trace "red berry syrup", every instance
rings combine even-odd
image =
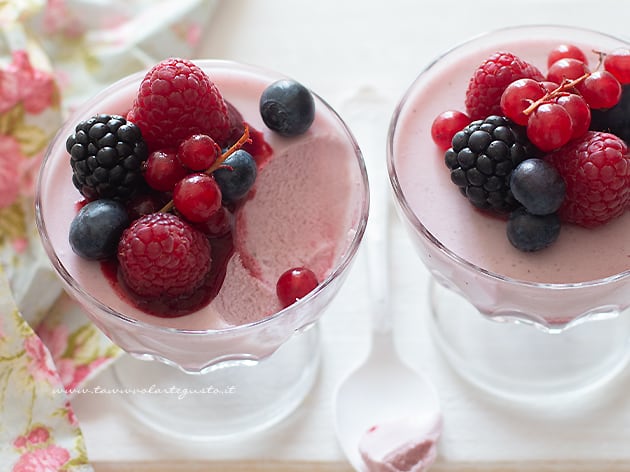
[[[192,294],[186,297],[151,299],[140,297],[127,289],[119,273],[119,266],[117,260],[105,261],[101,262],[101,269],[104,276],[120,297],[139,309],[151,315],[166,318],[178,317],[190,314],[199,310],[210,303],[218,294],[225,278],[228,263],[234,252],[233,236],[231,231],[219,237],[210,237],[212,264],[204,284]],[[263,133],[250,127],[250,141],[242,147],[253,156],[259,169],[268,161],[273,153],[271,146],[265,141]],[[205,228],[197,228],[203,231]]]
[[[116,260],[101,261],[101,270],[108,281],[120,297],[139,309],[151,315],[166,318],[180,317],[197,311],[210,303],[217,295],[223,283],[228,263],[234,251],[232,233],[219,238],[210,238],[212,261],[211,268],[202,286],[190,295],[183,297],[169,297],[149,299],[138,296],[129,290],[120,276],[119,266]]]

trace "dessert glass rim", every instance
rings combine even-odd
[[[604,285],[622,280],[630,277],[630,269],[605,277],[585,281],[565,283],[558,283],[536,282],[509,277],[484,268],[469,261],[442,244],[420,220],[411,208],[400,183],[394,160],[394,140],[400,115],[409,97],[418,83],[429,70],[445,57],[465,47],[496,35],[507,34],[514,32],[532,30],[562,31],[597,35],[627,44],[630,48],[630,41],[615,35],[584,27],[555,24],[523,24],[497,28],[472,36],[445,50],[429,62],[414,79],[397,102],[388,127],[386,160],[388,174],[392,189],[398,205],[412,226],[429,242],[443,254],[456,263],[466,268],[489,278],[514,285],[555,290],[567,290]]]
[[[341,129],[352,146],[355,161],[358,166],[364,194],[360,200],[361,206],[357,212],[357,223],[353,230],[353,235],[345,250],[340,256],[332,271],[309,293],[292,304],[264,318],[252,322],[215,329],[187,329],[156,325],[132,318],[110,307],[82,289],[60,260],[49,239],[45,223],[42,216],[41,186],[45,167],[52,154],[53,144],[66,137],[63,135],[73,128],[73,122],[79,110],[90,108],[102,98],[122,86],[128,86],[135,82],[139,83],[146,74],[146,69],[126,76],[112,83],[89,98],[73,111],[50,141],[45,152],[37,178],[35,197],[35,210],[36,224],[39,230],[41,242],[54,268],[71,290],[74,296],[96,306],[100,310],[128,324],[152,330],[174,334],[195,335],[202,335],[239,332],[257,328],[272,322],[288,313],[298,310],[301,306],[314,298],[346,270],[354,258],[366,229],[370,203],[370,189],[366,165],[360,148],[354,136],[346,123],[332,106],[318,94],[309,89],[314,97],[341,126]],[[252,64],[222,59],[190,59],[204,70],[219,69],[238,69],[273,76],[279,79],[290,77],[270,69]]]

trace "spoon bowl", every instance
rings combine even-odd
[[[382,99],[369,90],[363,90],[346,104],[345,116],[362,147],[371,182],[370,215],[366,232],[365,252],[367,256],[372,327],[372,341],[370,350],[365,360],[340,383],[335,398],[335,424],[338,441],[352,466],[359,471],[369,470],[360,453],[359,445],[364,434],[384,424],[395,425],[398,420],[404,421],[405,425],[412,425],[411,431],[434,431],[441,427],[441,410],[436,389],[428,378],[410,367],[400,358],[395,346],[392,327],[392,310],[389,303],[389,230],[391,226],[390,198],[387,189],[383,160],[378,158],[380,149],[385,141],[382,132],[387,129],[383,119],[388,116]],[[400,439],[404,442],[424,439],[415,437],[405,437],[406,426],[388,435],[387,443],[393,442],[392,447],[405,445],[394,443]]]
[[[354,468],[359,471],[367,470],[365,465],[359,454],[359,443],[364,433],[372,427],[395,419],[414,417],[420,422],[431,422],[430,416],[440,411],[438,395],[432,383],[425,377],[402,362],[395,350],[390,336],[378,334],[373,337],[373,343],[370,353],[363,363],[347,377],[339,387],[336,394],[335,417],[337,436],[344,453]]]

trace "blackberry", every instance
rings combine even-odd
[[[519,206],[510,189],[510,178],[512,170],[523,160],[536,154],[535,149],[527,139],[524,128],[519,127],[504,117],[493,115],[481,120],[476,120],[454,135],[451,148],[445,152],[445,163],[449,169],[452,182],[457,185],[462,193],[475,206],[481,209],[501,213],[507,213]]]
[[[622,94],[618,103],[614,106],[605,110],[601,110],[591,109],[591,121],[590,130],[607,132],[618,136],[630,145],[630,84],[622,85]]]
[[[75,132],[67,138],[66,148],[70,156],[70,162],[73,172],[72,182],[81,194],[89,200],[105,198],[121,201],[126,201],[138,191],[146,186],[142,174],[142,166],[148,155],[147,147],[138,127],[121,116],[117,115],[99,114],[78,123],[75,128]]]

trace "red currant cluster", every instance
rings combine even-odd
[[[542,151],[549,151],[559,148],[570,140],[582,135],[589,129],[591,117],[591,109],[609,109],[619,102],[623,85],[630,84],[630,49],[620,48],[607,53],[597,52],[598,63],[594,71],[590,70],[585,53],[575,45],[563,44],[551,49],[547,59],[548,71],[543,80],[528,77],[518,78],[507,85],[500,98],[500,109],[504,115],[515,123],[527,127],[528,138]],[[433,123],[431,130],[433,140],[441,149],[448,149],[455,133],[471,122],[470,115],[457,110],[449,110],[438,115]]]
[[[503,92],[500,103],[503,114],[516,123],[527,127],[527,135],[531,142],[543,151],[552,151],[581,136],[589,129],[591,120],[591,109],[607,109],[616,105],[621,97],[622,84],[628,83],[630,66],[630,52],[626,49],[615,50],[608,54],[598,53],[599,59],[596,70],[590,70],[586,56],[582,50],[573,45],[559,45],[548,54],[548,70],[545,80],[541,81],[525,78],[514,81]]]
[[[229,157],[249,141],[249,129],[245,126],[245,131],[239,140],[223,153],[211,136],[199,134],[192,136],[182,141],[177,150],[168,149],[155,151],[150,154],[145,164],[144,173],[145,180],[150,187],[159,192],[172,192],[172,200],[161,210],[166,211],[174,208],[178,214],[191,223],[205,229],[208,236],[222,236],[229,227],[212,225],[216,221],[230,222],[225,216],[228,212],[222,205],[222,191],[213,174]]]

